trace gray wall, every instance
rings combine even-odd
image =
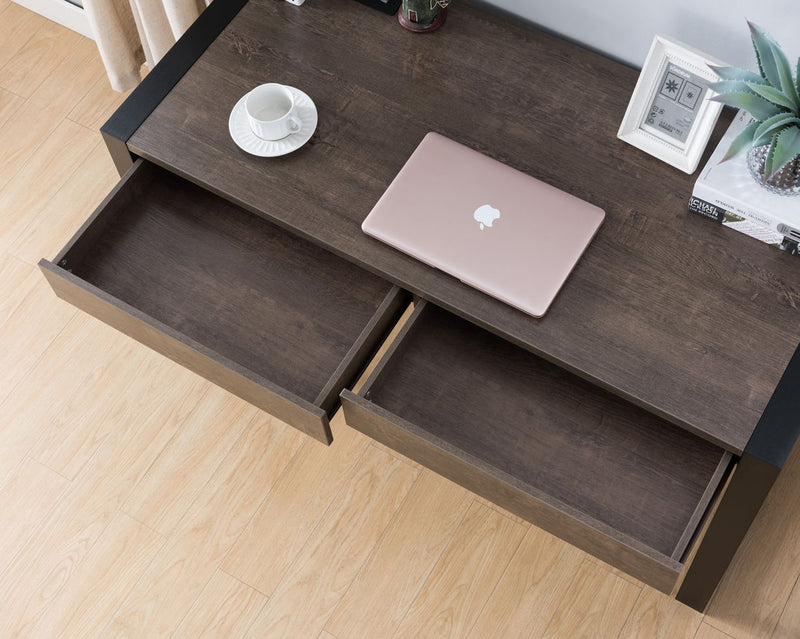
[[[745,19],[752,20],[771,33],[787,53],[793,67],[800,53],[800,0],[554,0],[483,0],[488,4],[492,4],[582,43],[638,68],[642,65],[655,34],[671,36],[729,64],[753,69],[755,64]]]

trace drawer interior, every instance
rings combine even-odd
[[[316,405],[324,405],[323,395],[331,380],[393,288],[390,283],[154,165],[142,161],[124,184],[58,259],[58,266],[216,353]]]
[[[429,303],[417,309],[398,340],[360,392],[368,402],[413,427],[438,446],[512,482],[525,492],[616,538],[653,550],[649,554],[674,565],[683,554],[731,459],[722,449],[583,380]]]

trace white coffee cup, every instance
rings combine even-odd
[[[279,140],[299,131],[302,125],[301,121],[297,115],[297,109],[292,91],[286,86],[275,83],[268,83],[256,87],[247,96],[245,100],[245,109],[250,127],[254,134],[261,138],[274,141]]]

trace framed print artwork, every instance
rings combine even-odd
[[[708,65],[725,66],[720,61],[668,37],[657,35],[652,44],[617,135],[618,138],[690,174],[695,171],[723,105],[709,100],[715,94],[707,85],[719,79]]]

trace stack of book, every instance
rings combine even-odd
[[[795,255],[800,253],[800,196],[786,196],[773,193],[760,186],[751,175],[747,166],[745,153],[725,162],[719,163],[732,141],[753,119],[744,111],[740,111],[733,121],[696,181],[689,203],[689,210],[714,220],[736,230]]]

